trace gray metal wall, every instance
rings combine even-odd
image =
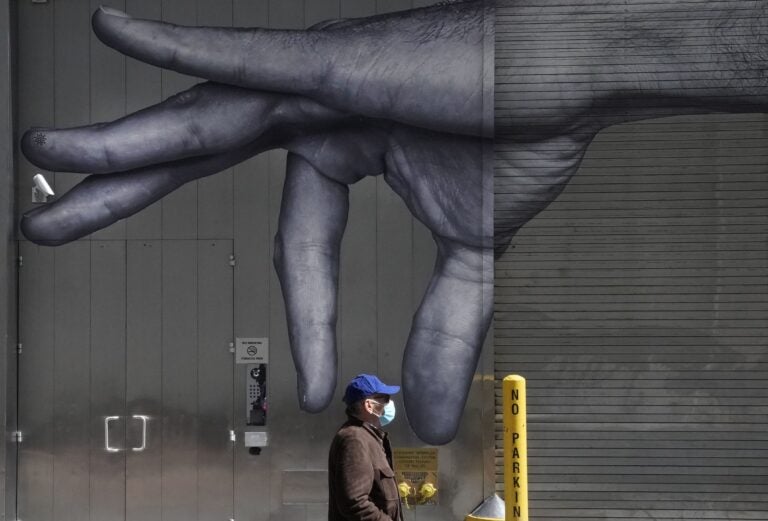
[[[11,2],[4,0],[0,2],[0,223],[0,377],[4,383],[0,387],[0,421],[4,432],[8,433],[15,430],[16,368],[15,364],[16,324],[15,317],[16,283],[14,225],[14,177],[13,130],[14,126],[12,58],[13,26],[13,6]],[[0,496],[0,519],[5,519],[6,513],[15,511],[15,446],[10,436],[6,436],[4,442],[0,447],[0,490],[5,491]]]
[[[97,441],[86,442],[96,423],[114,405],[134,405],[140,389],[151,388],[170,372],[199,375],[205,363],[222,364],[232,337],[270,337],[270,446],[259,456],[249,455],[239,439],[234,454],[234,478],[214,469],[186,489],[164,490],[162,474],[184,469],[186,459],[206,456],[193,444],[159,458],[132,459],[125,483],[130,496],[162,500],[170,516],[185,512],[184,498],[234,486],[234,497],[217,499],[233,503],[235,519],[320,520],[327,514],[324,494],[327,445],[343,417],[340,388],[336,408],[315,416],[299,412],[282,302],[271,259],[286,156],[279,152],[265,154],[218,175],[189,184],[138,215],[70,245],[52,250],[22,241],[21,336],[25,346],[21,369],[22,387],[36,390],[22,397],[21,424],[52,420],[57,429],[38,439],[25,439],[24,453],[36,458],[34,472],[21,475],[23,519],[43,518],[53,511],[57,520],[99,516],[98,501],[89,514],[87,498],[103,498],[103,505],[120,496],[119,483],[86,477],[110,470]],[[196,83],[192,78],[161,70],[124,58],[101,44],[91,33],[88,17],[100,5],[110,5],[136,16],[187,24],[301,28],[329,18],[362,16],[432,3],[412,0],[154,0],[51,0],[43,4],[25,1],[18,3],[19,129],[35,126],[66,127],[109,120],[159,101]],[[397,196],[379,179],[366,179],[351,188],[350,214],[342,252],[339,336],[341,383],[362,371],[376,372],[385,380],[399,382],[401,357],[411,319],[433,267],[435,248],[427,231],[410,216]],[[460,519],[493,490],[491,376],[490,349],[486,351],[457,440],[439,451],[441,505],[407,512],[409,519],[431,520]],[[225,424],[245,409],[238,393],[245,377],[237,369],[221,382],[192,378],[161,390],[168,409],[192,402],[201,415],[207,411],[206,395],[235,392],[233,410],[221,412]],[[36,169],[21,157],[18,168],[18,205],[21,212],[31,208],[29,194]],[[396,446],[421,446],[401,416],[390,429]],[[81,179],[76,174],[46,173],[58,195]],[[182,427],[196,428],[179,413],[162,433],[169,448]],[[116,380],[99,378],[100,370],[120,366],[125,376]],[[138,505],[123,512],[126,519],[151,519]],[[54,456],[70,462],[75,471],[65,474],[54,466]],[[99,396],[116,393],[121,403],[102,403]],[[229,254],[235,257],[235,268],[229,268]]]
[[[764,115],[712,115],[674,118],[623,125],[603,131],[591,145],[582,166],[560,197],[519,232],[507,253],[496,264],[495,358],[497,378],[514,372],[527,378],[531,518],[541,519],[768,519],[768,184],[768,118]],[[514,36],[497,24],[497,58],[511,57]],[[496,176],[496,202],[508,199],[504,177],[513,173],[502,169]],[[516,81],[513,75],[497,74],[497,87]],[[514,16],[509,3],[498,9],[497,16]],[[501,459],[497,460],[499,489],[502,485]]]

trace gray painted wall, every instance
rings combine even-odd
[[[495,354],[497,378],[513,373],[527,377],[531,519],[768,519],[768,407],[768,154],[768,117],[761,114],[680,117],[621,125],[602,132],[592,144],[579,171],[558,199],[519,232],[507,253],[496,263]],[[511,58],[514,36],[497,25],[497,59]],[[496,170],[496,203],[510,198],[508,170]],[[497,93],[517,79],[501,70],[497,75]],[[507,2],[496,14],[512,21],[514,14]],[[497,478],[502,489],[500,424]],[[497,107],[509,102],[498,96]]]
[[[20,333],[26,346],[21,371],[21,427],[49,425],[53,428],[25,441],[22,456],[35,460],[19,474],[21,519],[76,519],[86,515],[145,520],[154,516],[141,508],[154,501],[163,501],[165,519],[190,517],[197,506],[185,502],[190,493],[218,498],[199,507],[201,519],[213,518],[203,509],[233,510],[235,519],[325,520],[324,475],[310,471],[325,469],[328,442],[343,419],[340,387],[336,408],[315,416],[299,412],[279,285],[271,264],[286,154],[267,153],[216,176],[191,183],[136,216],[75,243],[53,250],[21,241],[25,264],[21,274]],[[196,83],[194,79],[126,59],[101,44],[90,32],[89,15],[102,3],[136,15],[186,24],[301,28],[328,18],[362,16],[432,3],[407,0],[117,0],[52,0],[45,4],[18,3],[19,129],[35,125],[64,127],[109,120],[157,102]],[[410,322],[433,267],[435,250],[429,233],[409,215],[400,199],[380,179],[368,178],[352,187],[349,220],[342,249],[339,334],[340,383],[363,371],[376,372],[386,381],[399,382],[402,352]],[[492,438],[492,352],[487,348],[457,440],[439,450],[441,505],[408,511],[408,520],[461,519],[494,489]],[[232,337],[270,337],[270,432],[273,442],[258,458],[248,454],[239,439],[233,455],[235,475],[227,477],[220,468],[225,449],[212,452],[202,443],[210,433],[190,420],[185,409],[201,416],[210,411],[209,395],[235,396],[231,410],[221,412],[226,420],[241,414],[243,377],[239,370],[225,372]],[[110,462],[100,454],[98,419],[121,404],[130,412],[151,407],[168,415],[162,431],[168,452],[124,460],[129,501],[119,506],[120,480],[93,478],[109,474]],[[32,207],[28,196],[36,169],[20,157],[18,168],[18,206],[22,212]],[[422,446],[401,416],[390,429],[396,447]],[[57,193],[63,193],[81,178],[74,173],[45,173]],[[202,474],[177,473],[192,459],[203,462],[213,455]],[[141,399],[150,392],[163,394],[163,405]],[[310,475],[309,490],[295,490],[295,484]],[[183,437],[184,429],[199,429],[197,441]],[[218,382],[208,379],[206,369],[216,367]],[[235,488],[234,499],[223,494],[229,484]],[[118,366],[120,377],[104,378]],[[196,375],[189,379],[171,378],[175,374]],[[297,495],[316,499],[296,502]]]

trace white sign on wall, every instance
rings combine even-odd
[[[268,363],[268,338],[236,338],[236,364],[264,364]]]

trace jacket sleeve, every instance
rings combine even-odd
[[[393,521],[392,518],[379,509],[370,499],[369,494],[373,485],[374,474],[373,465],[369,454],[362,441],[352,438],[348,438],[342,441],[337,454],[336,469],[337,482],[336,486],[337,504],[342,515],[350,521]]]

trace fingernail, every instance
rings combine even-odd
[[[104,13],[111,16],[121,17],[125,18],[129,18],[128,14],[122,11],[112,8],[104,6],[100,6],[100,10]]]

